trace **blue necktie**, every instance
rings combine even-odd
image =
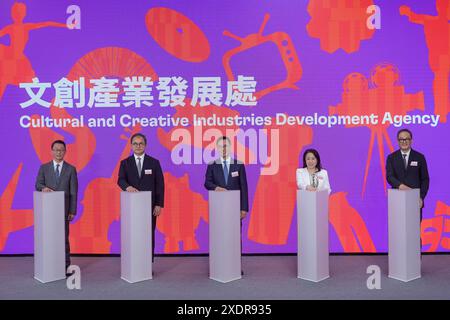
[[[227,161],[224,161],[224,168],[223,168],[225,180],[225,184],[227,185],[228,177],[229,174],[227,165]]]

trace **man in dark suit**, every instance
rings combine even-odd
[[[394,188],[401,190],[406,190],[414,188],[420,189],[420,199],[421,217],[424,204],[424,200],[429,188],[429,178],[427,164],[424,155],[412,149],[411,150],[412,140],[412,134],[410,130],[406,129],[402,129],[396,134],[400,149],[392,153],[387,157],[386,170],[386,177],[389,184]]]
[[[224,135],[217,140],[216,145],[217,150],[221,157],[209,164],[207,168],[204,185],[207,190],[221,191],[234,190],[240,190],[240,199],[241,219],[245,218],[248,211],[248,190],[245,167],[244,164],[230,157],[231,140]]]
[[[248,188],[245,168],[244,164],[230,157],[231,145],[231,140],[225,136],[221,136],[216,143],[216,148],[220,157],[208,165],[205,177],[205,181],[204,185],[207,190],[215,191],[240,190],[240,212],[241,222],[246,216],[249,208],[248,203]],[[242,238],[241,240],[241,252],[242,250]],[[242,270],[241,272],[242,276],[244,273]],[[242,221],[241,223],[241,229],[242,227]]]
[[[73,220],[77,210],[77,199],[78,187],[77,172],[75,167],[63,160],[66,153],[66,145],[64,141],[56,140],[51,145],[53,160],[45,164],[41,165],[36,179],[35,188],[38,191],[46,192],[59,191],[64,191],[65,205],[65,213],[66,217],[65,222],[65,229],[66,243],[65,247],[66,259],[66,269],[70,266],[70,262],[69,224]]]
[[[152,210],[153,214],[152,221],[153,230],[152,235],[152,262],[153,260],[155,244],[156,218],[162,213],[162,209],[164,206],[164,178],[160,162],[154,158],[145,154],[145,149],[147,145],[147,139],[143,134],[137,133],[132,136],[130,140],[132,145],[133,155],[121,161],[118,179],[118,184],[121,189],[128,192],[151,191],[152,193]]]

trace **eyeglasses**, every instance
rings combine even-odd
[[[401,143],[405,143],[411,141],[411,138],[400,139],[399,137],[398,141]]]
[[[58,153],[60,152],[63,153],[67,150],[64,149],[52,149],[53,152]]]
[[[140,147],[145,146],[145,143],[141,143],[143,142],[139,143],[133,143],[131,144],[135,147]]]

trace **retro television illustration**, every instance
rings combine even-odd
[[[255,97],[258,99],[272,92],[283,89],[293,89],[297,90],[300,88],[294,84],[302,78],[302,67],[293,43],[290,37],[287,33],[279,31],[266,35],[262,34],[271,15],[266,14],[263,22],[258,32],[244,37],[240,37],[226,30],[222,34],[237,40],[241,43],[238,47],[232,49],[226,52],[223,57],[223,63],[225,71],[229,80],[233,82],[236,78],[230,63],[233,57],[240,53],[262,45],[268,43],[273,43],[277,48],[286,71],[286,77],[283,81],[258,91],[255,93]]]

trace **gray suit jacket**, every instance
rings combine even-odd
[[[37,191],[42,191],[43,188],[47,187],[55,191],[64,191],[65,199],[65,209],[66,215],[70,213],[76,214],[77,208],[77,202],[78,184],[76,168],[65,161],[64,162],[61,171],[59,182],[57,185],[56,180],[56,176],[53,164],[53,160],[49,162],[44,164],[40,168],[36,180],[35,187]]]

